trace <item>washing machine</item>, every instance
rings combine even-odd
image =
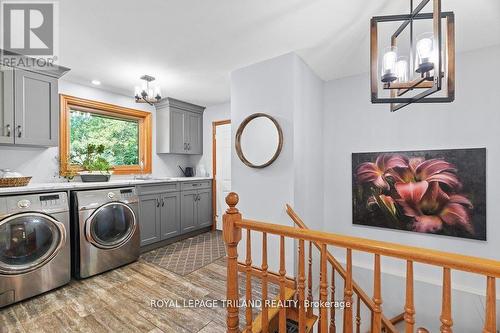
[[[74,277],[80,279],[85,278],[119,267],[137,260],[140,254],[140,230],[138,220],[138,196],[134,187],[106,189],[79,191],[72,192],[72,208],[74,213],[71,230],[73,247],[72,270]]]
[[[58,193],[35,194],[0,197],[0,308],[34,296],[67,284],[71,278],[69,223],[69,207],[67,193],[62,192]]]

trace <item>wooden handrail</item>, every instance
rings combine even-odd
[[[264,222],[242,219],[233,223],[237,227],[277,235],[285,235],[286,237],[321,243],[350,249],[365,252],[417,262],[488,276],[500,278],[500,261],[458,254],[435,250],[361,238],[311,230],[297,229],[292,227]]]
[[[358,295],[363,303],[372,311],[375,309],[375,305],[371,298],[370,298],[358,284],[353,281],[352,285],[353,287],[354,293]],[[346,280],[347,273],[341,264],[336,260],[332,254],[328,250],[327,254],[327,258],[330,264],[335,268],[334,271],[338,272],[344,281]],[[286,204],[287,213],[294,222],[298,227],[305,230],[310,230],[307,226],[302,220],[296,213],[291,206]],[[386,317],[382,313],[382,322],[384,326],[390,332],[398,332],[397,328],[394,325],[391,320]],[[314,241],[315,246],[319,250],[321,249],[320,244]]]

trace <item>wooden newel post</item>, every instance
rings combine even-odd
[[[223,217],[223,235],[226,246],[227,254],[227,292],[226,299],[228,300],[227,309],[227,333],[235,333],[239,332],[239,310],[238,303],[239,299],[238,272],[238,255],[237,248],[238,244],[241,239],[241,229],[235,226],[235,221],[239,221],[243,218],[236,207],[237,203],[238,205],[239,198],[237,194],[232,192],[227,195],[225,200],[229,207]]]

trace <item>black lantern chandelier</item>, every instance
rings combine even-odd
[[[152,82],[156,79],[153,77],[148,75],[144,75],[139,79],[144,80],[142,87],[135,87],[135,101],[138,103],[148,103],[149,105],[153,105],[158,102],[162,99],[161,94],[161,90],[159,86],[152,86],[151,82]]]
[[[422,0],[415,8],[412,0],[410,0],[410,14],[379,16],[371,18],[371,103],[387,103],[391,105],[391,111],[395,111],[413,103],[444,103],[453,101],[455,92],[455,45],[454,12],[441,12],[441,0]],[[379,45],[379,28],[384,24],[398,24],[391,36],[386,39],[387,43]],[[432,1],[432,13],[424,13],[420,12]],[[383,46],[383,53],[379,53],[379,46]]]

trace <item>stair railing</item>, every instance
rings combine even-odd
[[[297,239],[299,246],[297,289],[298,297],[298,320],[299,332],[303,333],[310,330],[306,323],[310,309],[306,309],[305,274],[305,242],[319,244],[321,248],[319,300],[325,305],[328,298],[327,267],[327,246],[344,247],[346,254],[344,301],[351,305],[354,292],[352,276],[352,250],[374,254],[374,295],[372,300],[376,310],[372,311],[371,333],[378,333],[382,332],[381,256],[385,256],[405,260],[407,264],[405,306],[405,332],[414,332],[415,308],[413,302],[413,266],[415,262],[442,267],[443,272],[441,324],[440,333],[452,332],[453,322],[451,312],[451,270],[458,270],[486,276],[486,309],[483,333],[496,333],[496,278],[500,277],[500,262],[492,260],[397,244],[304,229],[244,219],[236,207],[239,200],[238,195],[232,191],[225,199],[229,207],[223,219],[223,232],[227,250],[227,333],[240,333],[239,313],[238,246],[242,236],[242,229],[247,230],[247,239],[251,239],[251,232],[263,233],[263,254],[261,279],[262,283],[262,299],[267,300],[268,269],[267,262],[267,235],[277,235],[280,239],[280,263],[284,262],[285,252],[284,242],[286,238]],[[328,328],[328,308],[322,304],[319,309],[319,319],[318,328],[320,333],[335,332]],[[352,333],[354,327],[352,306],[344,308],[343,317],[343,333]],[[286,274],[284,264],[280,264],[279,280],[280,290],[279,300],[283,301],[286,294]],[[265,306],[262,311],[260,332],[269,333],[269,320],[264,316],[271,310]],[[252,315],[251,311],[247,311],[245,332],[254,332]],[[286,320],[280,319],[278,329],[280,333],[286,332]],[[247,276],[251,278],[251,259],[245,261]],[[288,308],[278,309],[284,319]],[[247,242],[247,253],[251,254],[251,242]],[[311,276],[310,271],[308,276],[310,284]],[[249,293],[247,289],[246,295],[248,300]],[[312,297],[308,293],[307,298]]]
[[[352,284],[352,288],[353,292],[356,296],[356,307],[355,322],[356,332],[360,331],[361,322],[360,307],[360,300],[369,309],[370,313],[373,313],[380,309],[380,304],[376,304],[375,302],[379,302],[379,298],[371,299],[357,283],[353,279]],[[337,274],[346,282],[347,273],[339,262],[334,257],[327,249],[327,260],[331,267],[331,299],[334,299],[335,287],[335,275]],[[381,331],[392,333],[397,333],[399,332],[394,325],[403,320],[403,314],[396,317],[392,320],[388,318],[380,311],[378,311],[381,317]],[[307,226],[291,207],[287,203],[286,208],[287,213],[295,224],[295,225],[301,229],[310,230]],[[331,309],[330,328],[334,333],[336,328],[335,323],[335,308]],[[312,242],[318,250],[321,250],[321,245],[316,242]],[[378,323],[378,318],[376,318],[376,322]]]

